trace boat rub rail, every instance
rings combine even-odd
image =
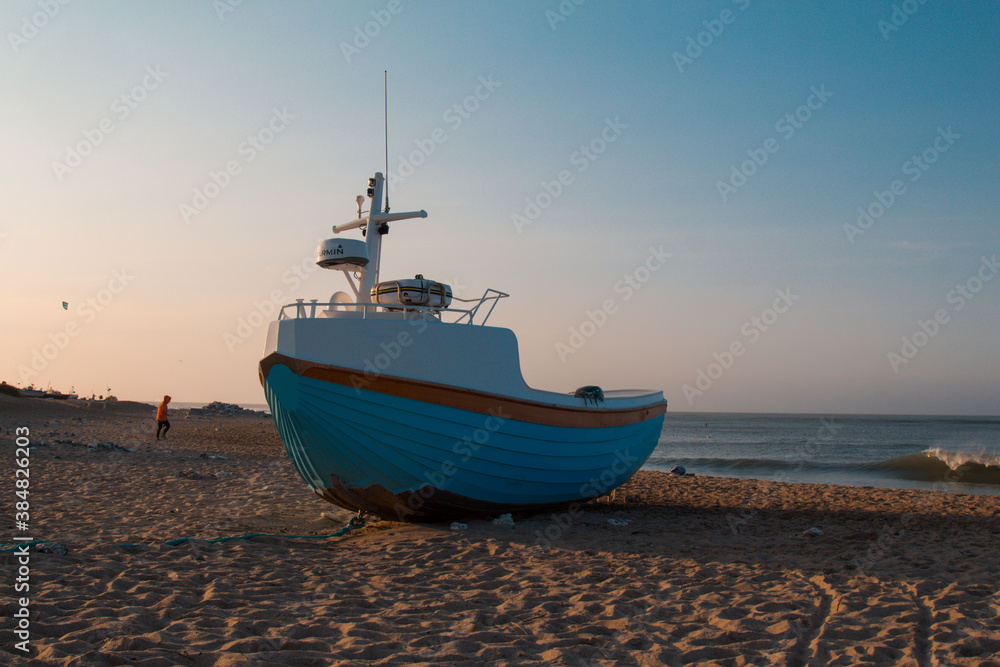
[[[582,407],[561,406],[491,394],[474,390],[422,381],[383,375],[373,379],[366,379],[365,390],[483,414],[495,414],[498,409],[511,419],[536,424],[565,427],[595,428],[621,426],[644,422],[666,413],[666,400],[650,405],[624,409],[617,409],[594,405]],[[261,384],[275,365],[284,365],[296,375],[340,385],[353,387],[362,371],[297,359],[278,353],[272,353],[260,362],[259,371]]]

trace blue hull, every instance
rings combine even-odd
[[[295,374],[286,364],[276,363],[260,373],[267,401],[286,450],[300,475],[316,493],[333,503],[349,509],[370,512],[391,520],[428,521],[544,511],[603,495],[628,480],[647,459],[658,442],[666,408],[662,400],[630,423],[579,427],[525,420],[499,396],[491,408],[489,397],[481,397],[473,410]],[[600,407],[590,411],[600,416]]]

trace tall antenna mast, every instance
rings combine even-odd
[[[387,69],[384,73],[384,132],[385,154],[385,173],[387,179],[388,177],[388,154],[387,131]],[[385,198],[385,207],[384,212],[388,213],[390,209],[389,208],[388,187],[386,187]]]

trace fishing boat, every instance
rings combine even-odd
[[[269,327],[259,375],[270,410],[289,457],[302,478],[319,496],[339,507],[401,521],[435,521],[559,510],[608,493],[628,480],[643,464],[658,442],[667,406],[660,390],[605,390],[591,385],[567,393],[530,388],[521,375],[517,337],[510,329],[486,325],[496,305],[509,294],[490,288],[477,299],[460,299],[447,284],[422,277],[380,282],[380,250],[390,222],[427,217],[426,210],[391,214],[382,204],[385,181],[381,172],[368,181],[369,211],[362,211],[366,196],[357,197],[357,219],[333,227],[334,234],[360,229],[364,240],[339,236],[321,242],[315,255],[319,267],[343,272],[352,293],[337,290],[327,303],[299,300],[283,307]]]
[[[76,398],[76,394],[72,392],[67,394],[54,389],[50,386],[44,393],[44,398],[52,399],[57,400],[67,400],[71,398]]]

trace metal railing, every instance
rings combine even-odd
[[[452,315],[456,317],[450,323],[461,323],[468,317],[467,324],[472,325],[481,308],[489,301],[490,305],[479,325],[484,326],[499,300],[510,295],[489,287],[479,299],[462,299],[454,296],[451,300],[466,303],[476,303],[468,309],[450,307],[406,305],[394,305],[364,302],[319,302],[316,298],[307,302],[303,299],[297,299],[295,303],[284,305],[279,312],[278,319],[311,319],[323,316],[324,311],[359,312],[362,319],[366,319],[370,313],[385,312],[402,312],[405,319],[408,312],[424,320],[444,321],[441,315]]]

